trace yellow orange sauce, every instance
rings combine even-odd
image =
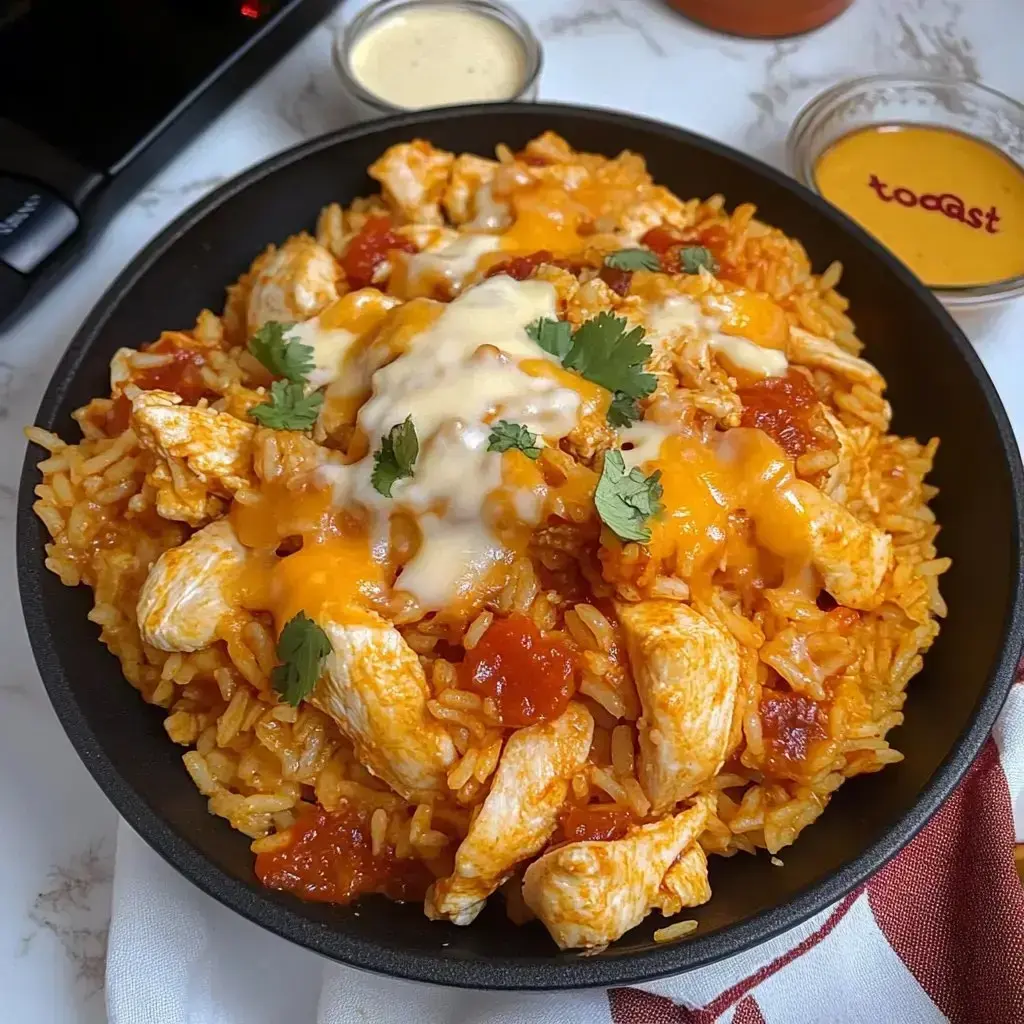
[[[977,286],[998,282],[1024,274],[1024,170],[995,147],[950,129],[926,126],[890,125],[859,130],[838,139],[819,158],[814,169],[815,184],[822,195],[878,238],[931,287],[944,288]]]

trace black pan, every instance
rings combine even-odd
[[[304,903],[256,884],[247,839],[210,814],[162,728],[163,711],[143,704],[87,620],[91,594],[84,588],[68,589],[43,567],[44,530],[31,511],[40,450],[29,448],[21,481],[18,530],[20,591],[37,662],[54,707],[83,761],[123,816],[157,852],[203,890],[251,920],[301,945],[351,965],[405,978],[460,986],[545,989],[636,982],[706,964],[792,927],[850,891],[909,841],[947,795],[980,749],[1009,688],[1022,639],[1021,556],[1022,468],[1012,430],[992,384],[971,346],[933,297],[906,269],[841,214],[784,176],[747,156],[682,130],[620,114],[561,106],[514,104],[412,114],[319,138],[267,161],[205,198],[153,241],[108,290],[75,338],[46,391],[36,422],[70,436],[72,410],[108,390],[108,362],[116,347],[154,340],[162,329],[190,327],[200,307],[221,308],[224,289],[266,244],[313,225],[320,206],[374,191],[364,169],[389,145],[421,136],[446,149],[490,155],[499,141],[518,147],[547,128],[561,133],[577,148],[613,154],[625,147],[645,155],[655,178],[684,198],[722,192],[733,202],[753,201],[765,219],[803,241],[819,272],[834,258],[845,264],[843,282],[869,356],[888,379],[897,432],[943,439],[932,480],[942,489],[933,506],[942,525],[940,551],[955,561],[942,586],[951,611],[940,638],[910,688],[905,724],[890,736],[906,761],[844,785],[821,819],[784,853],[785,867],[772,867],[765,856],[712,860],[712,902],[697,910],[698,932],[680,943],[657,946],[651,934],[664,920],[657,914],[597,957],[558,952],[539,925],[517,928],[507,922],[498,899],[469,929],[427,922],[420,907],[367,898],[355,910]]]

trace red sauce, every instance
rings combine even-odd
[[[132,403],[124,394],[119,394],[113,401],[112,405],[105,415],[105,431],[109,437],[117,437],[129,426]]]
[[[632,281],[632,272],[605,266],[601,270],[599,277],[616,293],[621,296],[625,296],[629,293]]]
[[[349,244],[341,261],[348,283],[353,290],[370,286],[378,267],[387,260],[391,250],[413,253],[418,250],[413,243],[392,231],[390,218],[383,216],[369,217]]]
[[[293,827],[293,841],[285,849],[256,855],[255,874],[266,887],[290,892],[304,900],[345,904],[366,893],[382,893],[395,900],[422,900],[433,876],[423,863],[417,860],[395,860],[393,848],[387,847],[379,858],[372,855],[368,811],[345,804],[335,813],[318,808],[302,816]]]
[[[194,405],[203,397],[214,399],[219,396],[209,388],[203,379],[201,369],[206,364],[202,350],[174,346],[173,342],[165,342],[161,340],[141,350],[150,353],[160,353],[173,352],[173,362],[142,371],[132,377],[132,382],[144,391],[157,389],[177,393],[185,404]]]
[[[546,639],[531,619],[521,614],[493,622],[476,646],[466,653],[463,664],[470,683],[495,699],[504,725],[518,727],[553,719],[564,710],[575,690],[575,660],[571,649],[565,641]]]
[[[656,253],[661,260],[663,272],[674,274],[682,272],[681,261],[681,249],[692,246],[703,246],[711,252],[719,264],[716,276],[725,279],[732,279],[735,273],[735,268],[725,255],[728,242],[728,231],[720,225],[711,225],[701,229],[691,229],[681,232],[665,227],[657,227],[650,230],[643,236],[642,244]]]
[[[540,250],[529,255],[516,257],[501,262],[490,268],[485,276],[489,278],[500,275],[506,275],[518,281],[526,280],[532,275],[538,266],[544,263],[552,263],[554,259],[553,253],[546,250]]]
[[[800,694],[766,690],[762,692],[760,707],[763,735],[769,765],[779,770],[798,768],[806,759],[813,743],[825,739],[828,714],[827,706]]]
[[[811,418],[817,406],[818,400],[813,388],[804,376],[791,369],[786,377],[769,377],[739,389],[737,393],[743,404],[741,426],[759,428],[771,436],[789,456],[795,459],[809,450],[821,448],[821,444],[811,429]]]
[[[606,808],[596,808],[584,806],[571,808],[562,816],[560,824],[565,842],[595,841],[608,841],[623,838],[634,820],[629,809],[624,807]]]

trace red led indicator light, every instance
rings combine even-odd
[[[246,2],[240,6],[239,11],[242,16],[251,19],[258,19],[261,14],[260,5],[256,2]]]

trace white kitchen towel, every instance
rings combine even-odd
[[[842,901],[786,934],[718,964],[636,989],[595,990],[563,994],[499,994],[453,990],[387,979],[338,966],[267,933],[224,908],[175,873],[123,823],[119,830],[107,974],[109,1024],[502,1024],[889,1024],[1019,1024],[1024,1021],[1024,890],[1014,864],[1024,836],[1024,685],[1016,684],[992,736],[963,782],[919,836],[893,861]]]

